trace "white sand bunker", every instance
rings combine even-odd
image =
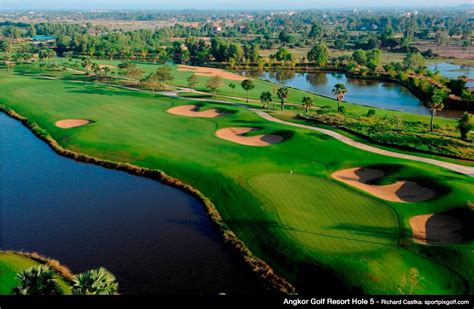
[[[58,127],[64,129],[77,127],[86,125],[90,123],[90,121],[85,119],[66,119],[58,121],[54,124]]]
[[[281,142],[283,139],[283,137],[278,135],[265,135],[245,136],[243,135],[250,132],[259,130],[259,128],[245,127],[236,127],[234,128],[227,128],[221,129],[216,132],[216,136],[222,139],[230,141],[236,143],[249,146],[267,146]]]
[[[200,106],[194,105],[182,105],[184,106],[179,106],[168,109],[168,111],[167,112],[172,114],[191,117],[212,118],[213,118],[226,115],[228,113],[222,112],[218,111],[220,110],[214,109],[210,109],[203,111],[199,111]]]
[[[408,221],[413,231],[413,240],[418,243],[425,244],[454,244],[463,242],[463,237],[461,233],[463,226],[459,220],[450,216],[429,214],[427,215],[421,215],[413,217]]]
[[[229,72],[221,69],[204,67],[192,66],[183,65],[179,65],[178,67],[178,71],[183,71],[194,72],[196,75],[210,77],[215,76],[219,76],[225,79],[238,81],[242,81],[248,78],[231,72]]]
[[[353,168],[339,171],[333,173],[331,177],[350,185],[356,187],[382,199],[394,202],[402,202],[406,203],[411,202],[419,202],[427,200],[435,196],[435,192],[432,190],[421,186],[415,182],[411,181],[398,181],[389,185],[372,185],[367,183],[385,176],[384,172],[376,169],[366,168]]]

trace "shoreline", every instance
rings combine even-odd
[[[305,66],[307,67],[285,68],[266,68],[262,71],[265,72],[292,71],[296,73],[337,73],[344,74],[348,78],[363,80],[367,80],[383,82],[394,83],[405,88],[422,103],[423,107],[429,108],[427,105],[427,99],[420,90],[415,88],[407,82],[389,76],[383,73],[379,75],[370,75],[364,76],[347,70],[342,68],[328,67],[315,68]],[[447,103],[445,109],[453,111],[474,111],[474,107],[466,101],[457,101],[451,98],[447,98],[445,103]],[[256,67],[252,66],[247,68],[241,67],[234,68],[233,71],[261,72]],[[316,92],[304,90],[306,91],[322,97],[333,99],[333,98]],[[363,104],[356,104],[362,106],[371,107]],[[256,77],[260,80],[265,80],[258,77]],[[350,102],[349,103],[355,104],[357,103]],[[454,105],[461,105],[459,106],[452,106]]]
[[[240,255],[243,261],[247,266],[256,276],[257,280],[270,290],[274,290],[282,294],[291,295],[295,295],[296,291],[292,284],[288,282],[285,278],[278,275],[273,270],[265,261],[254,255],[251,251],[226,224],[215,206],[207,197],[198,190],[178,179],[172,177],[163,172],[164,171],[141,167],[127,163],[120,163],[108,160],[98,158],[66,149],[61,146],[57,142],[46,130],[42,128],[36,123],[24,117],[6,105],[0,104],[0,111],[13,118],[19,121],[37,137],[48,145],[55,152],[59,155],[72,159],[79,162],[94,164],[106,168],[128,173],[132,175],[145,177],[180,190],[198,199],[203,205],[206,211],[207,215],[218,229],[224,240],[224,243],[230,244],[234,251]]]
[[[10,253],[28,258],[39,263],[43,265],[49,266],[50,268],[61,276],[67,281],[71,283],[76,276],[68,267],[62,264],[59,260],[49,257],[40,254],[36,252],[17,251],[11,250],[5,250],[0,252]]]

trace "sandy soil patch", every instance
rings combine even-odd
[[[102,64],[98,66],[100,67],[99,68],[103,69],[107,67],[107,68],[112,69],[116,69],[117,67],[113,65],[110,65]]]
[[[398,181],[392,184],[380,186],[381,185],[372,185],[367,183],[380,178],[384,176],[384,172],[379,170],[367,168],[358,168],[360,167],[333,172],[332,177],[349,185],[356,187],[380,198],[394,202],[419,202],[427,200],[435,196],[435,192],[432,190],[421,186],[415,182],[411,181]]]
[[[238,81],[242,81],[248,78],[231,72],[229,72],[221,69],[204,67],[192,66],[183,65],[179,65],[178,67],[178,71],[184,71],[193,72],[197,75],[201,76],[205,76],[209,77],[214,76],[220,76],[225,79]]]
[[[168,109],[167,112],[172,114],[191,117],[212,118],[213,118],[226,115],[228,113],[222,112],[218,111],[220,110],[214,109],[210,109],[203,111],[199,111],[199,106],[195,105],[182,105],[184,106],[179,106]]]
[[[82,126],[89,124],[90,122],[89,120],[81,119],[66,119],[58,121],[55,124],[57,127],[66,129],[68,128],[72,128]]]
[[[222,139],[230,141],[236,143],[249,146],[267,146],[281,142],[283,139],[283,137],[278,135],[266,135],[244,136],[246,133],[259,130],[258,128],[244,127],[237,127],[233,128],[227,128],[221,129],[216,132],[216,136]]]
[[[426,214],[428,215],[421,215],[410,218],[409,223],[413,232],[413,240],[418,243],[427,244],[451,244],[460,243],[464,240],[461,231],[463,227],[461,223],[458,219],[444,215]]]

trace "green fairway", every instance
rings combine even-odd
[[[413,292],[423,294],[465,294],[467,285],[474,285],[473,240],[469,239],[460,245],[444,246],[423,246],[412,242],[408,219],[413,215],[442,212],[458,206],[465,208],[468,200],[474,201],[472,178],[430,165],[382,156],[352,148],[323,134],[265,121],[247,109],[231,105],[203,102],[204,108],[223,108],[232,113],[216,118],[190,118],[166,113],[171,106],[197,104],[190,99],[169,97],[68,80],[49,80],[9,73],[0,70],[0,102],[41,127],[65,148],[99,158],[160,170],[196,188],[212,201],[227,224],[251,250],[299,288],[309,290],[306,277],[317,273],[315,269],[323,269],[352,289],[374,294],[399,294],[404,275],[415,267],[423,278]],[[431,181],[436,188],[443,188],[434,199],[420,203],[395,203],[382,200],[334,181],[330,176],[335,170],[369,165],[382,164],[393,167],[387,181],[417,178]],[[281,143],[265,147],[244,146],[217,138],[214,133],[219,129],[229,127],[260,127],[254,134],[276,134],[285,137]],[[72,118],[86,119],[94,121],[88,125],[71,129],[61,129],[55,126],[55,121]],[[452,256],[458,256],[458,262],[452,263]],[[311,280],[326,280],[326,277],[315,277]]]
[[[27,257],[15,254],[15,253],[0,251],[0,295],[10,295],[14,287],[18,285],[18,281],[15,276],[20,272],[31,267],[37,265],[41,264]],[[60,285],[67,294],[70,294],[70,287],[65,281],[65,280],[58,275],[57,278]]]
[[[397,238],[398,224],[397,220],[391,209],[382,203],[376,202],[364,196],[357,196],[351,191],[322,178],[290,174],[268,174],[255,177],[250,180],[250,184],[253,189],[269,199],[268,205],[272,205],[271,209],[277,216],[283,229],[287,229],[291,235],[303,245],[315,250],[331,252],[351,252],[372,250],[395,242]],[[384,233],[384,230],[393,232]]]

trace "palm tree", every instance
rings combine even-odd
[[[339,83],[335,85],[332,91],[333,95],[337,97],[336,98],[338,103],[338,112],[340,112],[340,102],[343,101],[344,97],[348,90],[347,89],[344,84],[340,83]]]
[[[100,268],[94,270],[90,270],[80,274],[75,277],[71,292],[75,295],[118,295],[118,284],[114,275],[104,268],[100,266]]]
[[[289,91],[288,87],[282,87],[277,90],[277,95],[280,100],[281,106],[281,111],[285,110],[284,109],[284,106],[285,102],[289,95]]]
[[[271,92],[267,91],[261,93],[260,100],[263,104],[263,108],[265,109],[268,103],[273,101],[271,100],[273,100]]]
[[[431,103],[429,106],[431,110],[430,133],[431,132],[433,132],[433,124],[434,118],[438,112],[445,108],[443,102],[442,104],[443,99],[441,96],[437,95],[433,95],[431,99]]]
[[[254,82],[250,79],[245,79],[247,80],[242,81],[241,86],[247,93],[247,103],[249,103],[249,91],[255,88],[255,86]]]
[[[313,98],[307,96],[303,98],[302,102],[305,108],[305,113],[307,113],[309,109],[313,106],[314,102]]]
[[[18,295],[62,295],[63,291],[54,277],[55,273],[48,267],[43,265],[34,266],[23,271],[17,274],[17,278],[20,282],[13,290],[13,294]]]

